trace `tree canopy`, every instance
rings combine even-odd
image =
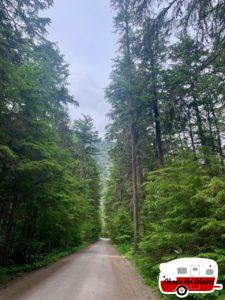
[[[157,279],[159,263],[168,261],[177,257],[194,256],[213,258],[219,263],[220,280],[224,280],[225,269],[224,260],[224,216],[222,212],[224,208],[224,192],[223,183],[225,179],[224,172],[224,62],[224,30],[225,22],[223,1],[174,0],[170,1],[134,0],[113,1],[112,6],[115,12],[115,28],[119,33],[119,48],[112,72],[111,81],[106,92],[106,97],[112,107],[110,114],[111,120],[106,137],[115,143],[110,151],[111,167],[105,194],[105,206],[107,230],[115,243],[133,243],[133,247],[144,273],[153,281]],[[217,299],[216,293],[209,299]],[[130,230],[132,222],[134,229]],[[124,223],[120,221],[123,217]]]
[[[79,105],[68,92],[67,78],[69,74],[68,67],[56,45],[46,39],[45,34],[50,20],[39,16],[39,12],[52,5],[52,0],[19,1],[3,0],[0,4],[0,138],[0,260],[0,266],[16,263],[27,263],[39,259],[51,251],[75,246],[96,240],[101,230],[99,212],[100,182],[98,168],[93,156],[94,145],[98,139],[98,134],[93,129],[92,121],[89,116],[82,120],[76,120],[74,128],[70,123],[67,108],[67,104]],[[82,172],[85,164],[85,177]]]

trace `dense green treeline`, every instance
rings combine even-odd
[[[136,261],[144,274],[156,285],[159,272],[159,264],[178,257],[193,256],[208,257],[216,260],[219,265],[219,281],[225,281],[225,242],[224,238],[225,222],[224,212],[225,208],[224,140],[225,52],[224,36],[225,32],[225,9],[223,1],[176,0],[172,1],[130,0],[111,0],[115,13],[115,28],[119,37],[119,53],[116,59],[111,76],[111,82],[106,92],[106,98],[112,106],[110,116],[112,121],[108,129],[108,138],[115,143],[110,151],[111,167],[105,194],[105,207],[107,230],[116,244],[126,244],[133,243],[133,251],[137,254]],[[222,299],[216,293],[207,297]]]
[[[52,5],[52,0],[19,1],[3,0],[0,4],[0,265],[7,265],[15,263],[21,264],[41,259],[47,253],[61,249],[80,245],[85,242],[91,242],[98,238],[100,230],[99,203],[100,193],[100,181],[98,169],[93,157],[95,150],[95,144],[98,139],[90,118],[86,116],[81,120],[77,121],[71,127],[67,109],[67,104],[79,105],[69,94],[67,87],[68,68],[56,46],[45,38],[46,26],[51,20],[39,17],[38,12]]]

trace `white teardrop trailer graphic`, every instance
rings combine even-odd
[[[169,262],[160,264],[160,268],[159,285],[160,291],[164,294],[176,294],[180,298],[184,298],[188,296],[188,294],[195,293],[211,293],[217,290],[222,290],[223,286],[221,284],[217,284],[218,270],[218,265],[214,260],[202,258],[179,258],[181,259],[176,259]]]

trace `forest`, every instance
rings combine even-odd
[[[37,0],[17,1],[0,1],[0,267],[8,267],[28,264],[41,260],[50,253],[62,252],[97,240],[101,229],[99,208],[100,188],[100,177],[97,165],[93,157],[97,151],[96,144],[99,139],[91,118],[85,115],[71,124],[68,113],[68,103],[77,107],[78,103],[69,93],[67,81],[68,77],[68,66],[64,61],[63,57],[56,45],[46,39],[46,27],[50,22],[49,18],[40,17],[40,12],[53,4],[53,0]]]
[[[71,121],[68,107],[78,108],[80,102],[72,96],[68,85],[69,67],[57,45],[47,39],[47,29],[51,19],[42,16],[42,12],[53,5],[53,0],[1,0],[0,5],[0,282],[7,269],[14,273],[18,269],[29,270],[41,265],[42,260],[51,261],[51,257],[60,257],[73,252],[80,247],[97,241],[102,234],[110,238],[120,251],[132,260],[150,286],[157,290],[160,263],[183,257],[198,257],[215,259],[219,266],[219,281],[225,285],[225,4],[223,0],[111,0],[114,17],[114,28],[118,38],[118,48],[105,96],[111,107],[109,114],[110,122],[107,126],[106,140],[101,140],[91,117],[87,115]],[[223,291],[207,295],[207,299],[223,299]],[[206,299],[204,295],[193,295],[188,299]],[[105,258],[116,258],[108,253]]]
[[[215,259],[219,266],[219,281],[225,283],[225,184],[224,147],[225,129],[224,124],[225,110],[225,2],[220,0],[164,0],[160,1],[146,0],[111,0],[114,11],[114,27],[118,37],[118,54],[114,61],[110,83],[106,91],[106,98],[113,108],[109,114],[111,121],[107,130],[107,139],[114,143],[109,153],[111,164],[105,192],[105,208],[107,232],[122,251],[134,259],[135,264],[150,285],[156,287],[160,263],[182,257],[200,257]],[[207,295],[207,299],[224,299],[221,292]],[[206,299],[205,295],[195,295],[189,299]]]

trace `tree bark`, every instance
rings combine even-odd
[[[136,121],[135,108],[133,96],[131,93],[132,79],[132,63],[130,45],[130,41],[129,18],[129,1],[127,0],[125,3],[124,11],[125,15],[125,33],[126,51],[127,63],[128,61],[127,70],[127,77],[129,86],[128,97],[128,101],[130,120],[130,135],[131,145],[132,167],[132,189],[133,211],[134,233],[134,249],[135,255],[138,250],[139,234],[139,206],[138,191],[137,158],[137,152],[136,145],[137,147],[136,132]]]
[[[137,160],[136,141],[135,126],[133,122],[131,124],[131,133],[130,131],[131,137],[132,159],[132,183],[133,203],[133,209],[134,229],[134,251],[136,254],[138,250],[139,234],[139,206],[138,191],[138,187],[137,168]]]
[[[156,147],[157,159],[157,163],[158,167],[161,167],[163,164],[163,151],[161,133],[161,125],[159,117],[159,107],[157,93],[156,80],[155,67],[155,63],[154,54],[152,50],[150,61],[151,65],[151,73],[153,101],[153,108],[155,123],[155,133]]]
[[[211,105],[211,109],[214,120],[215,128],[216,128],[217,136],[218,149],[220,157],[221,165],[223,168],[224,166],[224,156],[222,148],[222,144],[221,139],[220,131],[217,117],[216,116],[214,108],[212,104]]]
[[[209,129],[210,137],[210,141],[212,149],[215,154],[216,151],[215,146],[213,133],[212,126],[212,122],[209,110],[207,109],[206,108],[207,112],[207,118]]]
[[[10,203],[9,212],[8,211],[8,216],[6,219],[6,228],[3,241],[2,246],[0,257],[0,265],[3,265],[7,257],[7,253],[9,248],[10,240],[11,237],[14,220],[15,201],[15,200],[14,196],[12,200]]]
[[[191,139],[192,151],[195,155],[196,153],[196,148],[194,139],[193,130],[191,122],[191,115],[189,109],[187,112],[188,120],[188,124],[190,139]]]
[[[193,100],[193,106],[195,113],[197,121],[197,125],[199,138],[201,143],[202,147],[207,146],[206,138],[205,138],[202,122],[201,116],[198,105],[195,95],[192,94]],[[194,87],[192,85],[192,92]]]

